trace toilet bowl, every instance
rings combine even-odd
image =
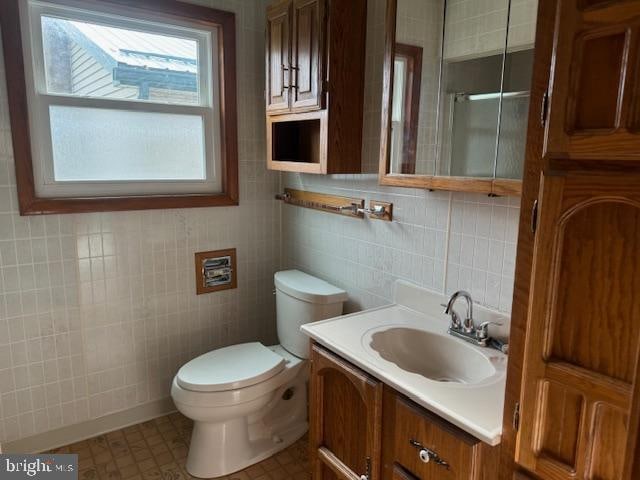
[[[305,323],[341,315],[346,292],[321,280],[296,270],[275,273],[278,336],[281,344],[267,347],[257,342],[234,345],[207,352],[182,366],[172,381],[171,394],[177,409],[195,422],[185,469],[192,475],[201,478],[212,478],[227,475],[256,463],[287,447],[304,435],[308,428],[307,416],[308,342],[299,327]]]

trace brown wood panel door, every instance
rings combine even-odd
[[[640,2],[636,0],[558,0],[557,5],[557,24],[554,41],[554,57],[549,92],[549,104],[545,151],[546,156],[562,159],[566,158],[580,160],[602,160],[604,155],[608,160],[627,162],[640,162],[640,77],[638,73],[638,50],[640,46]]]
[[[630,480],[639,478],[640,472],[632,472],[632,460],[637,458],[638,416],[640,405],[639,369],[640,353],[640,174],[592,173],[572,173],[542,176],[538,208],[539,218],[535,243],[522,381],[520,429],[515,461],[542,479]]]
[[[291,0],[274,3],[267,8],[266,31],[266,107],[267,113],[278,113],[289,111],[291,76],[291,60],[290,56],[291,30]]]
[[[322,83],[321,78],[322,73],[321,56],[324,34],[324,0],[293,0],[293,27],[292,50],[292,111],[307,111],[321,108]]]
[[[317,346],[313,346],[311,356],[310,435],[313,475],[314,480],[333,479],[348,480],[359,479],[364,474],[371,480],[379,480],[380,433],[382,402],[382,384],[333,354]]]

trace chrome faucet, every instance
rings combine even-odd
[[[473,301],[471,296],[468,292],[461,290],[454,293],[449,300],[444,313],[451,315],[451,326],[450,330],[453,329],[460,331],[464,331],[468,333],[474,330],[473,317]],[[459,316],[453,308],[453,306],[459,297],[465,298],[467,305],[467,312],[464,321],[461,321]]]
[[[487,321],[481,324],[476,328],[473,317],[473,301],[471,295],[465,291],[461,290],[454,293],[449,300],[446,306],[444,313],[451,316],[451,322],[447,333],[479,346],[485,347],[490,346],[504,351],[503,346],[499,345],[489,336],[488,331],[489,325],[502,325],[499,323]],[[461,322],[460,317],[453,307],[458,298],[465,298],[467,305],[466,317]]]

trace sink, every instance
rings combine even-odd
[[[476,347],[466,344],[461,341],[445,335],[417,329],[402,327],[397,327],[376,331],[370,334],[369,347],[376,352],[383,359],[394,364],[402,370],[421,375],[431,380],[442,382],[449,382],[463,384],[474,384],[479,383],[496,374],[496,370],[490,359],[486,356]]]

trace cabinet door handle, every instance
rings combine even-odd
[[[437,465],[449,470],[450,467],[449,463],[444,460],[434,451],[424,446],[419,442],[411,438],[410,444],[418,450],[418,455],[420,459],[423,463],[428,463],[433,462]]]
[[[282,79],[283,89],[287,89],[290,88],[290,75],[288,74],[289,70],[289,68],[283,64],[281,64]]]

